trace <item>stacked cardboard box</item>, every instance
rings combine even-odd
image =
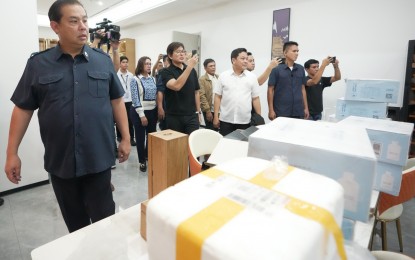
[[[370,202],[374,178],[376,159],[366,131],[363,127],[342,126],[332,123],[295,119],[280,117],[261,128],[249,137],[248,156],[269,160],[275,156],[286,156],[290,165],[324,175],[341,183],[345,190],[345,207],[344,214],[346,218],[367,222],[370,209]]]
[[[351,125],[365,128],[372,145],[373,149],[378,161],[376,167],[376,172],[374,185],[374,189],[391,194],[395,196],[399,194],[402,176],[402,167],[406,165],[409,151],[411,136],[414,128],[414,124],[410,123],[387,120],[381,120],[369,118],[351,116],[337,123],[341,126]]]
[[[388,80],[366,79],[346,79],[346,90],[345,97],[337,100],[336,113],[336,119],[341,120],[352,115],[364,117],[383,119],[387,117],[387,107],[388,103],[397,103],[399,94],[400,85],[400,81]]]

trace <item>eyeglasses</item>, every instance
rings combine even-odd
[[[181,54],[186,54],[186,50],[177,50],[175,51],[173,52],[180,55]]]

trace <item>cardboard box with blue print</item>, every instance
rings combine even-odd
[[[371,195],[374,179],[376,159],[370,141],[364,128],[347,126],[341,127],[335,123],[295,119],[279,117],[252,134],[249,138],[248,156],[269,160],[276,155],[286,156],[290,165],[324,175],[341,183],[345,190],[345,207],[344,216],[353,220],[368,221]]]
[[[407,161],[411,138],[414,127],[414,123],[400,122],[399,121],[383,120],[354,116],[350,116],[337,123],[340,125],[345,125],[345,124],[364,127],[366,130],[373,147],[373,149],[378,160],[384,162],[404,166],[406,165]]]
[[[363,101],[376,102],[397,103],[399,94],[400,86],[400,82],[395,80],[371,79],[346,79],[346,88],[345,99],[348,100]]]
[[[345,100],[345,98],[338,98],[336,105],[336,119],[341,120],[349,116],[357,116],[371,118],[381,119],[385,119],[387,114],[387,103],[376,102],[358,101]]]
[[[373,189],[379,191],[393,195],[398,196],[400,191],[402,179],[403,166],[391,164],[379,161],[376,163],[375,178]]]
[[[147,210],[147,245],[150,259],[156,260],[177,259],[225,259],[229,260],[276,259],[345,259],[342,233],[340,228],[343,214],[343,189],[340,184],[326,177],[286,165],[277,167],[274,163],[260,159],[247,157],[221,164],[168,188],[150,200]]]

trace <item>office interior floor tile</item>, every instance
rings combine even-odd
[[[30,253],[34,249],[42,245],[67,234],[67,230],[50,184],[46,184],[41,186],[7,195],[3,197],[5,201],[4,205],[0,206],[0,259],[5,260],[22,260],[31,259]],[[138,203],[146,199],[148,195],[147,172],[140,172],[136,149],[132,146],[131,155],[128,161],[122,164],[117,164],[116,169],[112,170],[112,182],[115,186],[115,190],[113,194],[117,212],[121,211]],[[415,256],[415,198],[404,204],[404,210],[401,221],[403,235],[404,253],[413,257]],[[388,243],[388,250],[391,251],[399,252],[399,247],[396,229],[394,222],[387,223]],[[375,236],[373,250],[381,250],[381,240],[379,236]]]

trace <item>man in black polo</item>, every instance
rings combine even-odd
[[[45,170],[50,173],[52,185],[68,230],[72,232],[115,213],[115,206],[110,185],[111,175],[111,167],[114,162],[114,135],[113,122],[114,118],[121,131],[122,139],[118,149],[119,162],[127,161],[130,151],[130,138],[126,111],[122,97],[124,92],[109,56],[98,49],[92,49],[87,45],[88,35],[87,15],[81,3],[75,0],[61,0],[53,3],[49,10],[50,25],[59,38],[59,43],[56,47],[34,55],[28,60],[25,70],[11,99],[15,105],[11,118],[5,171],[9,180],[17,184],[21,179],[21,163],[18,153],[18,149],[35,109],[39,109],[38,114],[41,138],[45,148],[44,163]]]
[[[166,108],[166,128],[187,134],[191,133],[199,128],[200,120],[200,109],[199,86],[197,74],[194,68],[198,61],[198,55],[196,54],[187,61],[187,66],[185,63],[184,65],[186,52],[182,43],[178,42],[173,42],[167,46],[167,52],[170,62],[170,66],[167,68],[160,71],[161,77],[166,84],[165,94]]]

